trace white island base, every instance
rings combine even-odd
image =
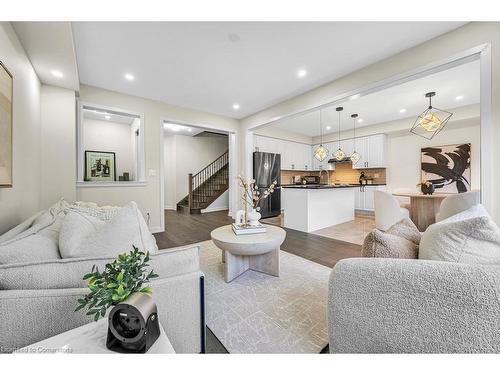
[[[354,220],[355,210],[355,189],[351,188],[315,188],[311,189],[305,188],[282,188],[282,205],[284,209],[284,227],[305,232],[312,232],[320,229]]]

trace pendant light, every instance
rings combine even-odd
[[[356,135],[355,131],[356,129],[356,119],[358,116],[358,114],[352,114],[351,117],[353,119],[353,123],[354,127],[353,126],[354,131],[353,148],[353,152],[350,157],[350,159],[352,163],[352,165],[356,165],[359,160],[360,160],[361,156],[356,150]]]
[[[429,92],[425,94],[425,98],[429,98],[429,105],[427,109],[419,115],[415,121],[413,126],[410,131],[412,133],[420,136],[430,140],[440,132],[445,126],[453,114],[450,112],[436,108],[432,106],[432,98],[437,94],[434,92]]]
[[[334,154],[335,159],[338,161],[340,161],[345,158],[345,152],[341,149],[340,142],[341,121],[341,117],[340,116],[343,109],[343,107],[337,107],[336,110],[338,113],[339,120],[338,137],[338,149]]]
[[[320,135],[320,145],[314,152],[314,156],[317,160],[321,162],[325,160],[329,154],[329,150],[323,146],[322,142],[323,140],[323,135],[322,116],[322,112],[320,108],[319,115]]]

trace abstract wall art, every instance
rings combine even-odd
[[[459,144],[440,146],[427,147],[421,149],[421,181],[428,181],[432,182],[435,188],[436,192],[449,193],[462,193],[471,190],[471,143],[465,144]]]

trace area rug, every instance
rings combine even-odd
[[[331,269],[280,250],[280,276],[276,277],[249,270],[228,284],[223,279],[223,265],[221,259],[221,251],[210,240],[200,243],[201,267],[206,276],[205,280],[206,302],[206,324],[230,353],[319,353],[328,343],[326,315],[328,280]]]

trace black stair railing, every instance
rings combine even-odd
[[[228,166],[229,160],[229,155],[227,151],[199,172],[195,174],[189,174],[188,179],[188,206],[190,210],[193,208],[198,208],[209,197],[218,192],[221,186],[227,184],[229,177],[229,170]]]

